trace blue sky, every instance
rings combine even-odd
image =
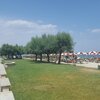
[[[75,46],[75,50],[76,52],[81,51],[86,51],[86,52],[95,50],[96,51],[100,51],[100,45],[99,47],[100,39],[100,0],[0,0],[0,46],[5,43],[15,44],[24,45],[34,36],[43,34],[44,33],[51,34],[55,34],[60,31],[61,32],[62,31],[69,32],[72,36],[76,44]]]

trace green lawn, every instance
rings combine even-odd
[[[18,100],[100,100],[100,74],[99,70],[95,70],[91,69],[81,68],[69,65],[63,65],[44,63],[36,63],[31,61],[25,60],[15,60],[16,63],[17,64],[8,68],[7,69],[8,76],[11,82],[12,86],[11,88],[15,96],[15,99]]]

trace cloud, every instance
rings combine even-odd
[[[92,29],[91,32],[96,33],[100,33],[100,29]]]
[[[33,22],[25,20],[0,20],[0,34],[1,32],[5,33],[7,30],[7,33],[13,33],[11,32],[16,33],[32,33],[36,34],[39,33],[37,34],[48,33],[46,32],[50,33],[54,33],[57,32],[57,26],[52,24],[41,24],[37,22]]]
[[[44,24],[43,22],[39,23],[41,22],[36,22],[25,20],[20,20],[22,19],[16,20],[8,20],[0,19],[0,45],[5,43],[16,44],[26,44],[31,38],[32,37],[38,35],[38,36],[45,33],[48,34],[54,34],[58,32],[58,30],[57,25],[49,24]]]

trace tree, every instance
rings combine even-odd
[[[44,49],[45,45],[43,41],[43,38],[41,37],[36,37],[36,45],[37,53],[40,57],[40,61],[42,61],[42,54],[44,54]]]
[[[3,44],[1,48],[1,55],[3,55],[7,57],[8,58],[12,58],[13,52],[12,46],[8,44]]]
[[[21,56],[25,51],[23,46],[18,46],[17,43],[14,47],[13,45],[14,54],[16,57],[17,58],[22,58],[22,56]]]
[[[25,48],[26,48],[26,53],[31,54],[35,54],[35,59],[37,62],[37,51],[36,44],[37,46],[36,42],[36,38],[33,37],[30,42],[28,42]]]
[[[42,54],[47,54],[47,61],[50,62],[50,58],[49,55],[54,53],[58,54],[56,53],[59,53],[59,58],[58,63],[60,64],[61,57],[61,53],[65,51],[65,50],[67,51],[71,51],[73,48],[73,41],[70,35],[70,34],[63,32],[61,33],[56,34],[58,35],[48,35],[44,34],[40,37],[36,37],[38,36],[32,38],[30,42],[28,43],[26,47],[27,51],[28,52],[36,55],[36,59],[34,60],[37,60],[37,55],[41,56],[40,57],[40,61],[42,61]]]
[[[15,46],[7,44],[3,44],[1,48],[1,55],[4,56],[5,56],[9,59],[13,59],[14,55],[15,56],[19,58],[21,58],[21,55],[24,53],[24,47],[22,46],[15,45],[17,46]],[[18,57],[19,55],[20,57]]]
[[[28,54],[32,53],[32,51],[31,42],[28,42],[25,47],[25,53]]]
[[[33,37],[29,43],[27,44],[26,49],[27,49],[29,53],[35,54],[35,59],[37,62],[37,56],[40,55],[40,61],[42,61],[42,54],[44,49],[42,48],[44,47],[42,38],[40,37],[36,37],[38,36],[34,37]]]
[[[73,48],[73,42],[72,38],[69,33],[61,32],[62,33],[58,33],[56,39],[57,37],[57,44],[56,42],[57,48],[57,52],[59,53],[58,64],[60,64],[61,60],[61,55],[65,50],[69,52],[71,52]]]
[[[47,61],[50,62],[50,57],[48,56],[52,53],[55,53],[55,49],[56,39],[54,35],[47,35],[46,34],[42,35],[42,36],[44,47],[44,53],[48,54],[47,55]]]

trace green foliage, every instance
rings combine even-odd
[[[60,64],[61,58],[61,53],[65,51],[71,52],[73,48],[73,41],[70,35],[70,34],[63,32],[59,33],[58,33],[56,37],[57,37],[57,41],[56,46],[57,44],[57,50],[59,54],[58,64]]]
[[[56,53],[56,36],[52,35],[45,35],[45,37],[42,37],[44,42],[44,47],[45,45],[44,50],[46,51],[43,51],[47,54]]]
[[[15,45],[15,46],[7,44],[3,44],[0,51],[1,51],[1,56],[6,56],[7,58],[11,58],[12,60],[13,56],[15,56],[20,55],[24,53],[24,47],[22,46]]]
[[[69,33],[61,32],[63,33],[58,33],[57,36],[57,41],[58,51],[64,52],[65,50],[69,52],[73,49],[73,42],[72,38]]]
[[[1,49],[0,50],[0,54],[6,56],[8,57],[6,58],[13,58],[14,55],[20,55],[24,53],[28,53],[29,55],[29,53],[37,55],[36,56],[36,61],[37,59],[38,54],[40,57],[41,62],[42,60],[42,54],[47,54],[47,58],[49,63],[49,55],[52,54],[58,54],[59,52],[59,58],[58,63],[60,63],[61,55],[62,52],[66,51],[71,52],[73,49],[73,41],[70,35],[70,34],[64,32],[60,32],[62,33],[59,33],[55,35],[51,35],[43,34],[43,35],[39,37],[37,36],[32,38],[30,42],[28,42],[26,46],[25,47],[25,48],[22,46],[15,45],[15,46],[7,44],[2,45]]]
[[[48,60],[49,63],[49,55],[52,54],[57,53],[55,54],[60,53],[60,55],[61,56],[61,53],[65,51],[65,50],[68,51],[72,51],[73,47],[73,41],[70,35],[70,34],[63,32],[61,33],[56,34],[58,35],[49,35],[43,34],[43,35],[39,37],[37,36],[32,38],[30,42],[27,44],[26,49],[28,53],[32,53],[37,55],[35,56],[40,55],[41,58],[42,56],[42,54],[47,54]],[[59,58],[59,64],[60,62],[61,57],[60,57]]]

